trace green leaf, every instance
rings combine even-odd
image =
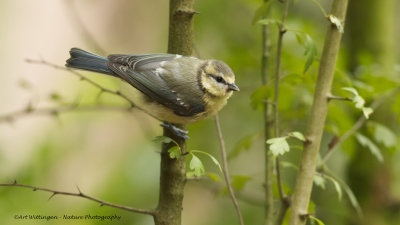
[[[304,68],[303,73],[306,73],[309,68],[312,64],[316,58],[318,53],[317,50],[316,46],[311,36],[306,33],[298,33],[297,31],[296,36],[296,38],[299,44],[303,46],[305,48],[304,55],[307,56],[306,62]]]
[[[307,141],[306,140],[303,134],[299,132],[296,131],[294,132],[289,133],[289,136],[293,137],[303,142]]]
[[[252,93],[250,97],[251,99],[251,105],[253,108],[254,109],[263,109],[264,103],[267,99],[270,94],[270,91],[267,85],[263,85],[258,88]]]
[[[209,171],[206,175],[212,180],[218,182],[222,181],[221,177],[218,176],[220,175],[210,172]]]
[[[292,168],[298,171],[299,170],[298,166],[290,162],[286,161],[280,161],[280,165],[283,167],[290,168]]]
[[[377,158],[379,162],[383,162],[383,157],[380,150],[379,149],[370,139],[365,136],[358,133],[356,133],[356,138],[361,145],[368,148],[373,155]]]
[[[323,189],[325,189],[326,185],[326,181],[325,178],[317,174],[316,175],[315,173],[314,178],[313,180],[315,185],[322,188]]]
[[[235,146],[228,156],[228,160],[233,158],[240,154],[241,152],[245,150],[249,150],[256,139],[259,138],[262,133],[263,132],[257,132],[257,133],[249,135],[241,139]]]
[[[267,144],[270,144],[270,146],[269,148],[273,155],[275,156],[282,155],[287,152],[289,152],[290,148],[289,145],[286,140],[287,137],[277,137],[279,138],[274,138],[267,140]]]
[[[178,146],[174,146],[172,147],[168,150],[170,158],[173,159],[175,159],[173,158],[179,159],[181,155],[181,151],[179,147]]]
[[[222,173],[222,168],[220,164],[216,158],[210,154],[206,152],[197,150],[193,150],[189,152],[191,152],[191,153],[195,152],[203,154],[209,157],[214,163],[215,164],[217,165],[221,173]]]
[[[356,96],[360,96],[359,95],[356,89],[351,87],[343,87],[342,90],[345,90],[352,93]]]
[[[198,176],[196,177],[203,175],[205,173],[205,169],[203,164],[199,158],[192,153],[191,152],[192,158],[189,165],[190,169],[194,172],[194,176]]]
[[[383,143],[384,146],[388,148],[395,147],[396,143],[396,136],[390,129],[383,125],[378,123],[373,123],[374,127],[374,137],[377,142]]]
[[[239,191],[242,190],[249,180],[250,181],[252,179],[251,177],[242,175],[235,175],[234,177],[233,175],[233,179],[231,183],[231,184],[233,188]]]
[[[329,15],[328,18],[328,19],[332,24],[336,26],[336,27],[340,33],[344,33],[344,28],[341,22],[337,17],[333,15]]]
[[[156,136],[158,137],[155,137],[155,139],[151,140],[155,143],[169,143],[174,141],[170,138],[165,136]]]
[[[370,114],[374,113],[373,112],[373,109],[369,107],[363,107],[362,110],[364,115],[366,119],[369,119]]]
[[[365,103],[365,100],[360,96],[358,95],[353,98],[353,102],[355,103],[355,107],[361,109],[362,109]]]
[[[311,215],[309,215],[309,218],[317,222],[318,224],[319,225],[325,225],[322,221]]]
[[[266,2],[265,2],[258,8],[257,9],[254,14],[252,21],[252,25],[255,25],[257,21],[263,18],[267,13],[268,9],[270,5],[270,1]]]
[[[326,178],[332,182],[338,195],[339,202],[342,198],[342,194],[343,195],[341,186],[340,185],[338,181],[336,181],[333,177],[326,175],[324,175]]]
[[[61,95],[55,92],[51,93],[49,97],[50,97],[51,100],[58,102],[62,100],[62,99]]]

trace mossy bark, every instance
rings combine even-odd
[[[159,203],[154,215],[154,220],[156,225],[180,225],[183,206],[182,207],[184,192],[184,188],[186,180],[186,163],[184,155],[178,159],[170,159],[168,151],[173,145],[172,143],[162,145],[161,158],[160,181]],[[193,17],[195,13],[193,9],[194,0],[170,0],[169,36],[168,37],[168,53],[171,53],[183,55],[191,55],[193,44]],[[182,151],[186,153],[186,141],[176,135],[168,129],[164,128],[164,136],[170,137],[178,143]],[[185,125],[175,125],[181,129],[187,129]]]

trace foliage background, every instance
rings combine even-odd
[[[77,1],[8,1],[0,2],[0,42],[2,49],[0,56],[0,115],[23,109],[30,105],[36,107],[58,106],[78,101],[81,105],[127,105],[123,100],[104,94],[98,97],[98,90],[68,73],[44,66],[26,63],[24,58],[43,59],[63,66],[70,47],[78,47],[99,53],[91,41],[86,40],[75,18],[77,14],[88,31],[107,53],[154,53],[167,51],[168,2],[163,0],[133,1],[95,0]],[[146,208],[154,208],[158,199],[159,146],[149,140],[162,133],[158,122],[138,111],[129,112],[100,110],[87,112],[68,112],[57,117],[30,115],[16,119],[13,123],[0,122],[0,180],[5,183],[17,178],[18,182],[75,192],[77,185],[85,193],[112,202]],[[246,224],[261,224],[263,220],[263,209],[260,205],[263,191],[263,141],[260,134],[263,128],[259,98],[250,95],[260,86],[261,33],[259,25],[252,25],[253,14],[262,2],[254,0],[208,1],[198,0],[195,9],[201,13],[195,17],[195,45],[201,58],[216,58],[227,62],[235,72],[241,91],[235,94],[220,114],[226,144],[231,153],[238,152],[230,158],[231,174],[236,175],[236,187],[245,184],[240,192],[241,204]],[[396,137],[394,144],[387,147],[374,138],[375,126],[371,122],[360,132],[375,141],[385,158],[383,163],[378,163],[366,148],[362,147],[351,137],[329,161],[328,166],[351,186],[366,213],[383,203],[385,209],[373,214],[365,213],[365,219],[359,219],[345,197],[340,202],[333,186],[327,183],[325,190],[315,186],[312,199],[316,206],[316,215],[327,224],[367,224],[361,221],[379,221],[374,224],[394,224],[399,221],[400,189],[400,167],[395,163],[400,157],[398,147],[400,100],[398,96],[390,98],[370,119],[388,127]],[[382,30],[375,31],[372,22],[366,25],[369,36],[375,37],[388,46],[361,37],[362,31],[346,30],[332,94],[343,96],[347,94],[341,87],[354,86],[369,103],[378,95],[399,85],[399,51],[395,41],[399,36],[399,27],[394,17],[388,21],[380,18],[399,7],[399,3],[374,15],[379,26],[388,27],[393,31],[389,36],[381,35]],[[76,214],[122,215],[121,224],[154,224],[151,217],[133,214],[106,207],[98,207],[94,202],[57,195],[47,202],[49,195],[16,188],[0,188],[0,224],[32,224],[32,221],[14,220],[14,214],[62,215]],[[315,61],[306,74],[302,73],[306,59],[303,48],[297,42],[295,32],[288,32],[284,40],[282,70],[284,75],[281,88],[280,105],[282,134],[296,130],[303,132],[312,100],[313,87],[319,63]],[[183,224],[236,224],[236,218],[231,202],[221,188],[224,183],[203,180],[188,182],[185,191]],[[287,25],[289,29],[307,32],[312,38],[320,54],[327,23],[317,6],[310,1],[296,1],[290,7]],[[350,128],[361,114],[350,102],[331,102],[322,151],[326,151],[328,143],[334,135],[341,135]],[[187,148],[210,152],[219,159],[219,147],[213,118],[188,127],[191,137]],[[118,83],[112,78],[90,73],[83,74],[109,88],[118,89]],[[294,187],[296,171],[284,166],[283,173],[285,188],[288,192]],[[301,151],[295,148],[282,159],[297,165]],[[386,67],[375,49],[389,49],[390,64]],[[103,224],[101,221],[59,221],[52,224]],[[280,4],[274,0],[270,10],[273,18],[279,18]],[[219,174],[218,169],[205,157],[206,170]],[[325,9],[329,9],[330,1],[320,0]],[[264,97],[272,97],[268,87]],[[354,43],[359,43],[360,47],[354,51]],[[273,41],[277,36],[277,30],[273,31]],[[35,224],[43,224],[47,221],[35,221]]]

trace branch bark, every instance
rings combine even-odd
[[[160,182],[159,204],[154,215],[155,225],[180,225],[185,182],[186,182],[186,164],[185,157],[181,157],[178,159],[171,159],[169,156],[168,149],[172,147],[172,143],[162,145],[161,156]],[[194,0],[170,0],[168,48],[169,53],[185,55],[192,55],[193,39],[193,17],[195,13],[193,9],[194,4]],[[177,142],[183,152],[186,152],[186,144],[185,140],[177,136],[168,129],[164,128],[163,135],[171,138]],[[175,125],[181,129],[187,129],[186,125]]]
[[[61,191],[52,189],[33,186],[24,184],[20,184],[15,181],[13,183],[7,184],[0,184],[0,186],[9,187],[19,187],[31,189],[34,191],[42,191],[52,193],[49,199],[53,198],[56,195],[60,195],[73,196],[87,199],[95,202],[100,203],[100,206],[106,205],[107,206],[120,209],[131,212],[143,214],[152,215],[154,214],[154,211],[150,210],[146,210],[134,208],[128,206],[120,205],[104,201],[85,194],[81,192],[81,191],[77,186],[78,192],[76,192],[78,193]]]
[[[226,152],[225,143],[223,139],[221,127],[220,128],[219,116],[217,112],[215,121],[216,123],[217,131],[221,148],[223,167],[224,179],[226,184],[232,201],[238,216],[240,225],[244,225],[243,217],[240,210],[239,205],[230,181],[230,177],[228,168]]]
[[[270,123],[271,113],[271,108],[269,104],[265,101],[263,110],[264,130],[264,170],[265,176],[264,174],[265,205],[264,210],[265,208],[264,216],[265,214],[264,225],[273,225],[274,219],[274,208],[273,185],[273,157],[270,151],[269,152],[269,147],[266,141],[271,138],[271,127]],[[262,25],[262,47],[261,70],[261,75],[262,85],[266,85],[269,79],[269,61],[271,48],[270,31],[269,25],[265,24],[266,25]],[[264,2],[268,2],[270,0],[264,0]],[[264,15],[265,19],[269,15]]]
[[[328,108],[328,98],[331,88],[342,35],[334,24],[329,23],[326,37],[322,54],[317,82],[314,95],[314,101],[312,107],[311,114],[306,133],[307,140],[304,146],[295,188],[294,193],[289,225],[301,225],[305,224],[308,213],[307,211],[310,199],[315,171],[316,167],[316,163]],[[334,0],[332,5],[331,14],[335,16],[343,23],[346,12],[348,0]]]

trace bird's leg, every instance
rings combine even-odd
[[[189,140],[188,131],[186,130],[184,130],[177,127],[172,124],[172,123],[165,122],[161,124],[161,126],[168,129],[173,132],[179,137],[187,140],[188,138]]]

